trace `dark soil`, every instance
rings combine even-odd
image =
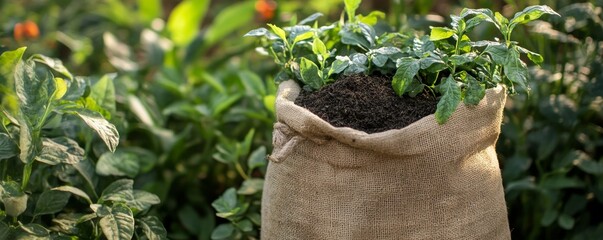
[[[373,133],[402,128],[422,118],[435,112],[437,100],[434,96],[427,92],[418,95],[414,98],[406,96],[400,97],[396,95],[391,85],[391,77],[379,76],[351,75],[353,76],[343,76],[333,83],[317,91],[311,92],[303,90],[294,103],[309,110],[334,126],[339,127],[349,127],[369,133]]]

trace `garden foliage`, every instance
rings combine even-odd
[[[262,182],[266,154],[270,153],[276,69],[254,53],[253,39],[239,37],[250,30],[265,24],[254,12],[258,1],[156,0],[57,0],[53,1],[4,1],[0,3],[0,50],[4,59],[18,59],[15,49],[28,45],[23,62],[35,67],[37,78],[44,87],[31,91],[47,92],[31,98],[8,97],[7,90],[17,96],[10,71],[17,69],[16,64],[2,64],[1,90],[3,127],[0,131],[0,168],[6,199],[2,201],[1,236],[59,235],[107,237],[100,226],[114,219],[129,224],[134,220],[134,228],[114,227],[127,238],[132,229],[136,238],[163,238],[163,226],[169,239],[258,239]],[[530,4],[549,5],[562,16],[515,26],[511,40],[543,56],[538,70],[526,65],[531,93],[510,98],[497,150],[503,171],[513,239],[590,239],[601,235],[603,219],[595,213],[603,208],[601,193],[602,131],[602,17],[602,0],[576,1],[563,0],[517,1],[482,0],[431,1],[391,1],[387,20],[382,13],[365,11],[388,1],[365,1],[355,12],[370,13],[352,20],[372,27],[378,37],[392,28],[383,28],[383,21],[388,20],[405,34],[391,34],[391,41],[431,43],[456,47],[458,36],[438,40],[408,35],[410,27],[438,36],[447,36],[456,27],[446,24],[450,13],[461,13],[461,7],[494,9],[509,19]],[[343,0],[311,0],[307,1],[276,1],[277,5],[262,9],[263,16],[272,15],[275,25],[307,25],[306,29],[314,29],[314,21],[337,18]],[[305,51],[305,78],[335,79],[335,73],[311,71],[337,60],[316,41],[317,36],[327,49],[332,49],[328,39],[342,38],[338,34],[326,36],[316,34],[294,44],[293,51]],[[352,49],[364,54],[370,69],[384,61],[394,76],[397,71],[396,61],[369,52],[363,35],[352,31],[346,39],[359,42],[341,50]],[[100,123],[104,119],[119,132],[119,143],[113,152],[89,123],[76,113],[80,110]],[[39,113],[25,130],[24,144],[31,133],[32,153],[21,160],[21,128],[19,111]],[[467,38],[492,40],[495,35],[506,48],[506,37],[490,22],[475,27]],[[111,185],[125,186],[126,197],[144,195],[153,205],[136,206],[135,201],[115,200]],[[68,158],[37,157],[45,149],[65,148]],[[364,68],[356,63],[364,58],[348,56],[348,66],[337,74]],[[321,29],[327,34],[351,22],[345,21]],[[22,204],[26,198],[27,205],[7,211],[5,202]],[[47,103],[41,108],[24,106],[21,101]],[[29,161],[32,173],[24,188],[23,181]],[[61,99],[50,100],[51,95],[60,96],[62,86],[69,86]],[[69,71],[59,68],[54,58],[60,58]],[[289,11],[310,18],[305,24]],[[444,17],[439,20],[428,12],[435,9]],[[37,204],[42,195],[56,200]],[[405,57],[423,59],[408,49]],[[287,43],[294,43],[291,33],[286,33]],[[529,63],[530,58],[522,53],[520,60]],[[447,63],[461,59],[450,57],[441,61]],[[13,32],[18,25],[20,33],[17,40]],[[324,13],[326,17],[309,14],[316,11]],[[269,34],[273,43],[281,37]],[[70,159],[70,162],[54,162],[58,159]],[[485,47],[471,47],[485,52]]]

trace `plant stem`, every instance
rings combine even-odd
[[[23,171],[23,177],[22,188],[23,192],[28,184],[30,178],[33,165],[33,161],[32,163],[25,164]]]
[[[249,176],[246,174],[241,165],[238,161],[235,165],[235,167],[237,171],[245,180],[249,179]]]

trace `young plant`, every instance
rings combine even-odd
[[[360,1],[345,1],[345,9],[348,19],[320,27],[315,22],[313,28],[306,24],[316,20],[319,15],[315,14],[292,27],[280,28],[270,24],[271,31],[262,28],[251,31],[244,36],[262,37],[264,52],[270,53],[283,68],[276,80],[295,79],[308,90],[318,90],[341,75],[362,74],[380,74],[392,76],[392,88],[399,96],[406,95],[413,97],[425,90],[440,96],[435,116],[438,123],[443,124],[448,120],[461,101],[468,105],[476,105],[484,98],[486,89],[495,87],[500,84],[505,85],[510,93],[515,93],[517,87],[528,92],[528,77],[527,66],[521,59],[521,54],[526,54],[530,60],[537,64],[543,61],[542,56],[526,49],[511,40],[511,33],[517,25],[524,24],[539,18],[545,14],[559,15],[547,6],[531,6],[517,13],[510,21],[500,14],[487,9],[463,9],[458,16],[452,15],[451,27],[431,27],[431,35],[418,37],[416,33],[405,33],[387,32],[377,37],[374,27],[378,19],[384,17],[384,13],[374,12],[366,16],[354,15]],[[496,39],[475,41],[468,36],[474,28],[482,22],[489,22],[494,24],[504,38],[501,42]],[[313,41],[307,40],[313,37]]]
[[[57,239],[74,238],[99,239],[103,236],[107,239],[131,239],[136,236],[152,239],[167,236],[162,224],[156,217],[145,216],[151,206],[160,203],[156,195],[143,191],[133,189],[133,180],[121,179],[113,182],[102,181],[97,173],[101,175],[106,168],[115,167],[94,162],[93,145],[94,136],[86,128],[93,130],[105,146],[94,150],[98,152],[114,153],[119,142],[119,135],[115,126],[107,120],[114,111],[114,91],[111,79],[106,76],[91,84],[91,78],[73,76],[60,61],[40,55],[35,55],[26,60],[21,60],[26,48],[22,48],[4,53],[0,56],[0,90],[1,94],[0,117],[0,201],[0,239]],[[99,188],[105,182],[108,186]],[[54,77],[55,72],[61,77]]]

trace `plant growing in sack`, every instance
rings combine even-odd
[[[385,15],[375,11],[366,16],[354,14],[361,1],[347,0],[340,21],[320,27],[316,21],[321,15],[315,14],[289,27],[281,28],[273,25],[248,32],[246,36],[259,37],[263,50],[283,67],[277,78],[281,81],[276,102],[277,122],[274,126],[273,139],[274,150],[271,155],[263,190],[261,236],[265,239],[297,238],[302,239],[510,239],[506,207],[495,146],[499,134],[506,94],[529,90],[527,66],[520,57],[525,54],[533,63],[543,62],[542,57],[511,40],[512,29],[547,14],[559,15],[547,6],[530,6],[509,19],[488,9],[465,9],[453,16],[450,27],[432,27],[430,35],[422,36],[414,32],[392,32],[377,22]],[[500,38],[481,40],[469,39],[468,34],[481,23],[492,23],[500,32]]]

